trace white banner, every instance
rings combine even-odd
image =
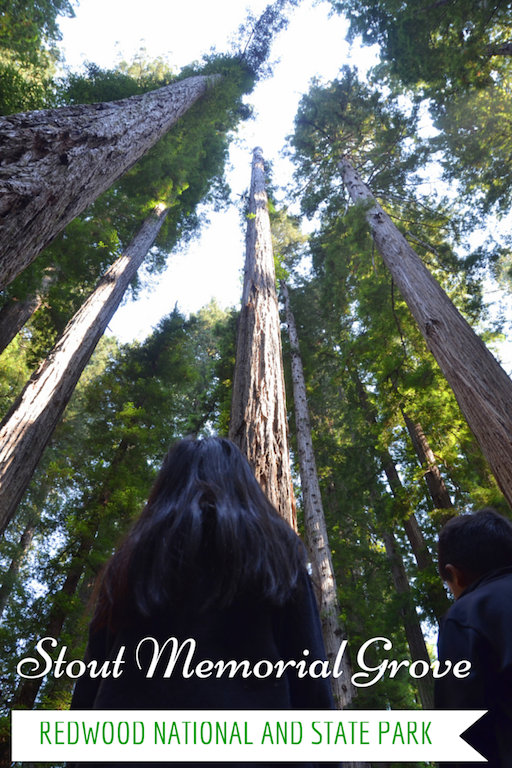
[[[461,734],[483,715],[484,711],[365,710],[361,711],[300,710],[296,711],[226,710],[219,711],[185,710],[162,711],[104,710],[12,710],[12,761],[58,761],[106,761],[135,762],[252,761],[296,762],[319,761],[423,761],[486,762],[484,758],[460,738]]]

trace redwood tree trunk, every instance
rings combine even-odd
[[[508,41],[497,45],[487,45],[487,56],[512,56],[512,41]]]
[[[406,493],[391,454],[385,449],[379,452],[380,461],[391,491],[401,512],[400,517],[419,570],[429,574],[434,578],[427,581],[426,590],[430,608],[439,621],[450,605],[441,581],[437,576],[437,569],[415,514]],[[372,426],[377,425],[377,419],[374,411],[368,399],[366,391],[358,375],[354,372],[356,387],[361,405],[367,421]]]
[[[0,618],[6,607],[13,589],[22,563],[31,545],[36,526],[36,522],[32,519],[26,526],[20,539],[18,548],[2,580],[2,584],[0,588]]]
[[[403,601],[401,611],[404,628],[411,655],[411,661],[423,660],[430,665],[430,659],[427,649],[417,613],[411,596],[409,583],[401,554],[394,536],[392,532],[384,532],[382,535],[387,556],[390,564],[394,585],[399,596]],[[423,709],[434,709],[432,678],[429,676],[418,679],[418,688]]]
[[[430,574],[434,580],[428,580],[425,588],[431,610],[439,622],[450,606],[445,590],[437,573],[437,569],[415,514],[409,510],[409,514],[403,521],[404,528],[419,570]],[[387,458],[383,463],[383,468],[394,497],[400,500],[403,496],[404,490],[395,465],[390,455],[387,453]]]
[[[219,76],[192,77],[151,92],[112,102],[73,106],[6,116],[0,119],[0,289],[12,281],[64,227],[90,204],[162,137]]]
[[[14,298],[9,300],[0,310],[0,353],[2,353],[41,305],[42,299],[40,295],[32,295],[23,300],[19,300]]]
[[[69,609],[65,607],[70,598],[74,596],[85,569],[94,538],[93,536],[87,535],[80,541],[77,553],[71,560],[65,580],[61,588],[54,596],[47,623],[40,636],[45,637],[50,637],[59,640],[63,626],[68,614]],[[41,686],[45,681],[44,677],[30,678],[21,679],[10,706],[17,708],[31,709],[33,707]]]
[[[135,274],[156,237],[169,210],[160,204],[146,220],[124,254],[108,269],[94,291],[71,320],[53,349],[29,382],[0,427],[0,531],[4,531],[6,526],[12,517],[42,454],[72,394],[80,376]]]
[[[280,332],[280,322],[275,281],[275,275],[263,156],[260,148],[255,148],[253,155],[250,201],[246,241],[246,255],[242,303],[238,332],[229,435],[247,457],[263,490],[285,520],[296,528],[294,502],[289,459],[285,394]]]
[[[74,551],[68,566],[65,579],[60,589],[48,598],[52,600],[51,606],[48,612],[46,626],[41,630],[40,637],[47,636],[59,640],[64,625],[69,615],[69,599],[74,598],[85,607],[90,594],[90,590],[86,588],[86,596],[77,593],[83,575],[89,567],[91,553],[97,539],[101,537],[101,526],[104,511],[112,496],[111,478],[115,476],[127,453],[133,446],[133,442],[123,437],[114,455],[104,486],[98,492],[97,498],[87,516],[87,510],[83,508],[80,515],[84,529],[73,546]],[[21,679],[14,695],[12,705],[27,708],[32,708],[42,684],[46,682],[44,678]],[[62,682],[69,684],[70,680],[65,678]],[[136,405],[140,405],[140,400]]]
[[[0,310],[0,355],[23,328],[43,303],[50,287],[56,278],[51,272],[45,274],[42,279],[39,288],[36,293],[22,300],[12,297]]]
[[[290,305],[288,289],[285,283],[281,281],[281,292],[284,300],[290,345],[298,454],[304,511],[304,522],[310,555],[313,560],[314,569],[318,575],[320,581],[321,597],[320,611],[325,646],[328,660],[333,663],[339,650],[341,642],[346,638],[346,633],[339,620],[340,611],[337,596],[337,590],[318,478],[311,434],[310,419],[303,368],[295,319]],[[353,671],[346,652],[343,657],[343,675],[336,679],[332,678],[334,697],[340,709],[348,708],[355,695],[355,689],[351,681]]]
[[[459,312],[438,283],[428,271],[421,260],[373,197],[368,187],[363,183],[350,163],[344,157],[339,164],[343,180],[353,201],[369,204],[365,214],[375,241],[385,263],[417,323],[430,349],[452,389],[463,413],[493,471],[497,481],[508,502],[512,507],[512,381]]]
[[[420,464],[425,470],[424,476],[426,484],[434,506],[437,509],[451,510],[451,514],[445,515],[445,518],[448,519],[456,514],[449,494],[438,466],[435,457],[422,428],[420,423],[413,421],[403,409],[401,409],[405,424]]]

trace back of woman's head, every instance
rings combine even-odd
[[[116,623],[125,621],[129,610],[149,617],[166,606],[191,604],[200,609],[212,604],[226,606],[239,596],[248,594],[275,604],[281,604],[294,588],[305,561],[304,549],[297,536],[270,503],[257,482],[247,461],[239,449],[227,439],[214,437],[200,440],[185,439],[175,444],[167,454],[142,513],[124,542],[107,566],[100,602],[98,620],[103,624],[107,612],[113,615]]]

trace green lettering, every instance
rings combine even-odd
[[[399,721],[396,724],[392,742],[393,745],[399,738],[401,742],[403,745],[404,743],[404,738],[401,725]]]
[[[264,730],[262,738],[261,743],[264,743],[266,739],[269,739],[272,744],[274,744],[274,743],[270,726],[270,723],[267,721],[265,724]]]
[[[379,744],[382,744],[382,736],[390,732],[390,725],[389,721],[379,721]]]
[[[345,734],[343,722],[339,721],[338,726],[335,737],[334,742],[335,746],[337,744],[339,740],[342,740],[346,746],[347,742]]]
[[[96,722],[95,731],[92,727],[86,728],[85,723],[82,723],[82,729],[83,731],[85,744],[89,744],[89,740],[94,744],[98,743],[97,742],[99,727],[99,722]]]
[[[47,743],[51,744],[50,738],[49,737],[50,723],[47,721],[41,721],[40,726],[40,742],[42,745],[43,741],[43,737],[45,737],[47,741]]]
[[[177,725],[175,721],[173,721],[171,725],[171,729],[169,735],[168,742],[166,743],[170,744],[172,739],[174,738],[176,739],[178,744],[180,744],[180,740]]]
[[[244,723],[244,743],[247,744],[253,744],[253,741],[249,740],[248,733],[248,724],[246,720]]]
[[[312,728],[315,733],[320,737],[317,741],[313,741],[310,743],[315,744],[320,744],[322,741],[322,736],[319,730],[315,727],[317,723],[321,722],[319,721],[314,721],[312,724]]]
[[[65,741],[64,740],[60,741],[58,736],[62,736],[64,732],[64,722],[62,721],[56,721],[55,724],[55,743],[60,745],[64,745]]]

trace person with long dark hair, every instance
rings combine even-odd
[[[227,439],[213,437],[200,440],[181,440],[168,452],[143,512],[105,569],[90,630],[86,660],[115,660],[124,645],[122,675],[103,677],[84,676],[77,681],[72,701],[74,709],[334,709],[329,678],[299,673],[293,662],[302,661],[302,673],[310,661],[325,659],[319,617],[307,569],[305,548],[297,535],[278,514],[261,489],[244,455]],[[197,675],[197,663],[211,659],[213,666],[203,665]],[[263,674],[253,674],[255,668],[264,659]]]

